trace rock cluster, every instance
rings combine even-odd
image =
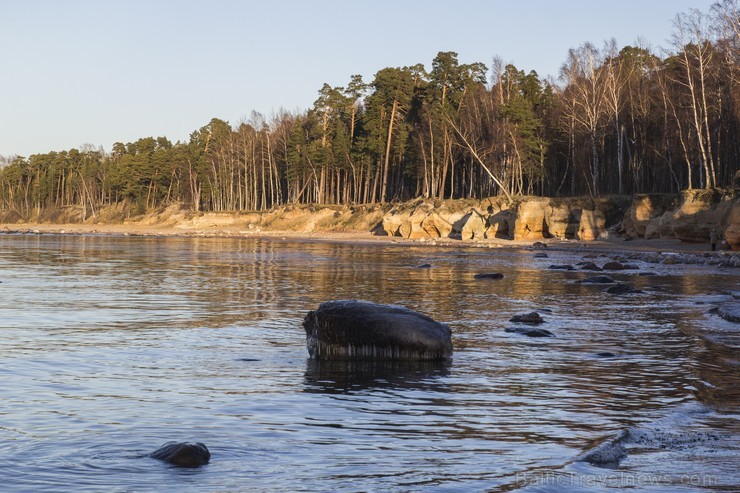
[[[382,216],[382,230],[385,234],[410,239],[445,238],[459,238],[463,240],[500,239],[531,239],[554,238],[587,241],[606,238],[613,232],[617,231],[629,238],[674,238],[690,242],[708,242],[711,229],[715,227],[721,242],[726,240],[729,247],[740,250],[740,197],[735,190],[687,190],[679,194],[637,194],[632,197],[616,196],[601,198],[570,198],[518,197],[509,202],[495,196],[480,201],[470,200],[433,201],[420,199],[408,204],[395,206]]]

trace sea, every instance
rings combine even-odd
[[[623,259],[634,268],[606,274],[638,291],[620,295],[606,293],[604,285],[578,282],[595,274],[576,265],[585,259],[601,265],[623,252],[595,251],[587,247],[538,250],[507,248],[282,239],[36,234],[0,234],[0,491],[17,492],[239,492],[614,492],[740,492],[740,325],[718,317],[714,308],[740,290],[740,270],[720,266],[652,263],[644,257]],[[303,318],[322,302],[339,299],[355,299],[409,307],[451,327],[454,359],[439,363],[348,361],[319,362],[308,358]],[[177,468],[148,456],[167,441],[203,442],[211,452],[211,463],[197,468]],[[532,337],[510,330],[519,326],[510,317],[537,310],[552,337]],[[503,273],[502,279],[475,279],[475,273]],[[572,271],[549,269],[552,263],[576,266]]]

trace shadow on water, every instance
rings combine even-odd
[[[305,387],[303,392],[314,393],[345,394],[368,389],[405,389],[444,392],[445,386],[440,379],[449,375],[451,363],[447,361],[374,361],[370,360],[360,361],[345,360],[341,361],[328,361],[309,358],[306,362],[306,370],[304,378]]]

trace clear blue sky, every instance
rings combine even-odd
[[[362,74],[367,83],[380,68],[424,63],[428,67],[438,51],[457,51],[461,63],[482,62],[489,66],[496,55],[526,71],[535,70],[542,76],[556,75],[569,50],[589,40],[598,46],[613,36],[621,47],[642,38],[655,49],[668,46],[675,14],[693,8],[708,12],[712,0],[546,0],[374,0],[370,1],[286,0],[255,1],[125,0],[0,0],[0,156],[21,155],[76,148],[89,143],[109,150],[115,141],[129,142],[145,136],[165,136],[174,141],[187,140],[191,132],[216,117],[235,124],[255,110],[268,116],[280,109],[303,110],[311,106],[322,84],[345,85],[352,74]]]

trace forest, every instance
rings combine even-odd
[[[234,125],[216,118],[191,133],[188,141],[174,143],[163,137],[144,137],[134,142],[113,144],[110,152],[91,147],[0,159],[0,207],[27,218],[37,210],[81,206],[88,217],[106,206],[123,203],[139,211],[179,203],[195,211],[255,211],[292,203],[353,204],[398,201],[419,197],[441,199],[528,195],[565,196],[675,192],[687,189],[736,186],[740,149],[740,22],[737,0],[721,0],[707,12],[693,10],[675,16],[671,47],[658,53],[641,46],[618,47],[612,39],[599,46],[587,42],[569,51],[557,78],[544,79],[495,57],[491,63],[460,64],[456,52],[439,52],[428,69],[422,64],[383,68],[369,82],[354,74],[344,87],[322,86],[312,107],[302,112],[282,111],[269,117],[253,112],[249,119]]]

